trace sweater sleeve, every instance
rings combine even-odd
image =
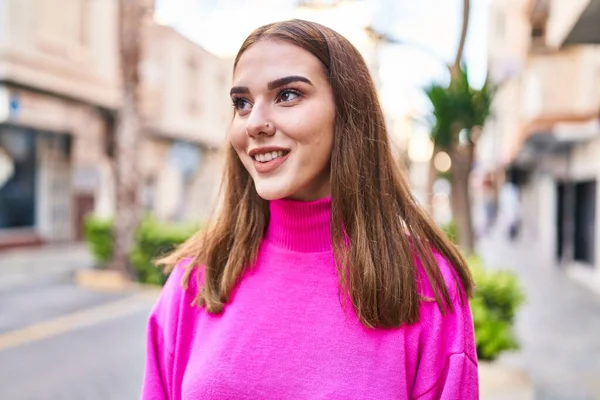
[[[146,357],[141,400],[167,400],[172,398],[173,391],[174,361],[174,352],[180,313],[184,296],[181,281],[186,267],[179,265],[173,270],[162,290],[151,312],[147,322],[146,345]]]
[[[464,400],[475,400],[479,398],[477,360],[472,315],[466,294],[458,288],[450,266],[442,257],[436,255],[436,260],[445,280],[452,302],[453,309],[444,315],[435,302],[423,302],[421,310],[421,328],[419,344],[419,359],[415,379],[415,385],[413,391],[413,398],[421,400],[432,400],[436,399],[449,400],[459,399]],[[423,294],[433,296],[431,288],[427,287]]]

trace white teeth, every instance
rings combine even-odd
[[[279,157],[283,156],[285,153],[285,151],[273,151],[269,153],[260,154],[256,154],[253,158],[257,161],[262,162],[267,162]]]

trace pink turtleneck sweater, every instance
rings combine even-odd
[[[270,202],[270,222],[255,265],[244,277],[221,315],[212,315],[192,304],[198,290],[195,277],[186,291],[180,285],[184,267],[175,268],[149,318],[146,367],[142,396],[146,400],[249,399],[453,399],[468,400],[478,398],[477,364],[472,318],[468,303],[462,307],[450,268],[444,259],[436,257],[454,302],[454,312],[442,316],[435,302],[422,302],[419,323],[395,329],[367,329],[361,325],[350,306],[347,312],[341,307],[330,236],[331,199],[312,202],[280,200]],[[424,296],[432,293],[426,279],[421,277],[418,283]]]

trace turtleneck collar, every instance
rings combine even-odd
[[[269,201],[270,219],[265,237],[266,241],[278,247],[292,251],[309,253],[330,251],[332,247],[331,234],[331,197],[308,202],[284,199]]]

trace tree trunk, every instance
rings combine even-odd
[[[141,214],[139,199],[139,185],[140,179],[136,161],[140,140],[140,123],[138,114],[131,95],[126,94],[123,106],[120,112],[116,133],[116,150],[115,159],[116,185],[116,213],[114,225],[114,250],[110,268],[129,274],[129,255],[133,247],[135,231],[140,222]]]
[[[464,146],[456,146],[450,153],[452,163],[451,172],[451,202],[452,212],[456,221],[458,230],[458,246],[467,254],[471,254],[474,250],[474,234],[472,222],[470,190],[469,190],[471,170],[474,159],[474,145],[471,143]]]
[[[463,0],[463,14],[461,32],[458,46],[456,54],[453,65],[451,67],[451,77],[452,81],[458,79],[462,58],[464,51],[468,30],[470,13],[470,0]]]
[[[138,153],[142,137],[141,123],[138,108],[139,74],[138,70],[141,57],[141,38],[145,8],[142,0],[119,0],[119,32],[120,54],[123,94],[123,103],[118,115],[115,139],[115,157],[116,209],[114,228],[114,248],[112,260],[109,264],[109,268],[120,271],[129,275],[129,255],[133,247],[135,231],[140,222],[141,214],[139,199],[139,190],[140,180],[138,162]]]
[[[453,143],[449,153],[452,161],[451,172],[451,203],[452,213],[457,224],[458,232],[458,245],[465,253],[469,254],[474,251],[474,234],[472,222],[469,178],[474,159],[474,146],[472,142],[465,146],[461,146],[459,138],[460,130],[456,128],[453,134]],[[463,14],[461,32],[457,51],[454,62],[451,68],[451,85],[460,77],[460,68],[468,31],[470,11],[470,0],[463,0]]]
[[[428,165],[428,172],[426,186],[425,190],[426,198],[426,209],[432,218],[434,218],[434,213],[435,209],[434,204],[434,185],[436,181],[438,176],[438,172],[434,164],[435,156],[437,153],[437,149],[434,148],[430,159]]]

